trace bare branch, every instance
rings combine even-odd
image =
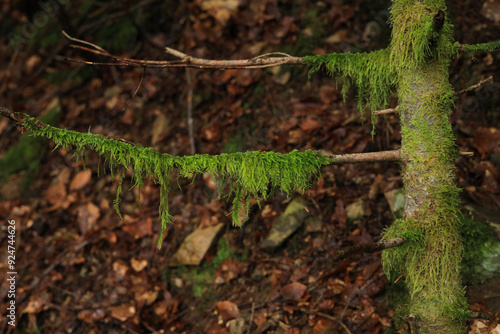
[[[177,50],[167,47],[165,49],[167,54],[170,54],[180,59],[185,65],[200,66],[200,68],[214,68],[218,69],[239,68],[259,68],[275,66],[279,66],[287,64],[302,64],[302,57],[294,57],[284,53],[271,53],[260,55],[250,59],[238,60],[210,60],[189,56]]]
[[[453,96],[457,96],[468,92],[476,89],[487,83],[489,83],[493,82],[493,76],[491,76],[487,78],[474,85],[454,93]]]
[[[381,115],[395,113],[398,111],[398,106],[394,107],[396,108],[392,108],[381,110],[375,111],[374,110],[373,115]]]
[[[355,254],[364,253],[373,253],[378,251],[395,247],[399,246],[404,243],[405,239],[404,237],[397,237],[397,238],[386,240],[382,240],[378,242],[361,244],[350,246],[336,251],[333,256],[333,260],[341,259]]]
[[[233,60],[212,60],[194,57],[185,54],[178,50],[167,47],[165,49],[166,53],[181,59],[176,61],[160,61],[142,60],[134,59],[113,55],[95,44],[74,38],[63,32],[64,36],[74,42],[81,43],[90,47],[86,47],[81,45],[71,45],[71,47],[111,59],[114,62],[95,62],[66,58],[67,61],[92,65],[105,66],[128,66],[133,67],[166,68],[174,67],[187,68],[212,69],[224,70],[229,69],[251,69],[272,67],[284,65],[302,65],[303,57],[294,57],[285,53],[278,52],[257,56],[251,59]]]
[[[358,153],[339,155],[330,155],[330,157],[333,161],[332,164],[351,163],[371,162],[384,161],[398,161],[401,157],[401,150],[393,150],[391,151],[386,151],[363,153]]]

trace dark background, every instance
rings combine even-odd
[[[275,333],[322,333],[327,329],[344,332],[338,322],[305,311],[329,313],[356,333],[389,333],[393,312],[386,299],[386,279],[381,273],[379,253],[333,262],[328,254],[340,247],[379,240],[381,232],[394,219],[383,193],[402,187],[397,163],[327,166],[307,197],[312,215],[321,219],[321,233],[307,233],[307,228],[300,229],[283,247],[269,254],[259,249],[260,244],[289,201],[282,193],[262,205],[242,229],[231,227],[229,203],[217,200],[211,178],[198,176],[193,180],[179,179],[169,198],[174,223],[168,227],[162,249],[157,250],[159,193],[153,182],[147,182],[137,206],[138,189],[130,190],[130,179],[125,180],[121,209],[125,218],[122,222],[112,207],[118,179],[98,169],[98,157],[92,152],[84,164],[93,177],[86,177],[82,162],[75,159],[70,148],[53,150],[54,144],[25,139],[8,119],[0,119],[1,195],[0,219],[16,219],[17,327],[13,332],[72,333],[170,332],[179,333],[228,333],[222,300],[235,303],[245,321],[244,331]],[[120,138],[175,155],[190,154],[186,99],[190,87],[193,93],[194,139],[197,153],[210,154],[254,150],[286,152],[311,148],[338,155],[400,148],[399,119],[395,114],[376,119],[374,139],[368,112],[363,122],[353,92],[344,103],[334,80],[319,72],[308,79],[307,70],[300,66],[238,71],[190,70],[193,82],[189,88],[185,69],[147,70],[119,67],[97,67],[64,61],[64,57],[98,62],[107,60],[71,47],[60,31],[96,44],[117,55],[137,59],[166,60],[165,45],[197,57],[213,59],[240,59],[278,51],[297,56],[335,52],[367,52],[385,47],[389,41],[388,1],[320,1],[234,0],[150,1],[117,1],[4,1],[0,6],[0,83],[1,105],[37,117],[58,111],[52,121],[60,127]],[[457,158],[457,179],[465,202],[489,210],[499,210],[500,114],[497,82],[459,97],[450,115],[460,151],[474,151],[474,158]],[[500,36],[500,3],[468,0],[448,3],[457,41],[471,44],[492,41]],[[166,266],[184,238],[199,226],[206,227],[224,223],[224,235],[217,239],[200,266],[173,268]],[[450,80],[457,91],[492,75],[499,78],[498,52],[456,56],[450,70]],[[307,286],[307,293],[296,300],[287,299],[283,287],[295,281]],[[347,219],[345,207],[362,199],[363,217],[352,222]],[[2,223],[0,269],[7,272],[7,237]],[[1,308],[6,309],[8,285],[3,280],[0,287]],[[7,329],[4,317],[0,318],[0,328]]]

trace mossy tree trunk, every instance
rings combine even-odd
[[[398,284],[405,285],[406,299],[399,305],[399,320],[405,323],[410,333],[464,333],[467,307],[461,283],[459,269],[463,247],[459,232],[458,207],[458,189],[455,182],[454,159],[457,155],[454,138],[449,120],[449,113],[452,106],[451,89],[448,79],[449,56],[445,50],[451,46],[451,25],[444,24],[443,19],[446,8],[444,1],[395,0],[392,8],[393,20],[393,34],[391,56],[403,65],[405,57],[407,64],[398,69],[397,89],[402,129],[402,166],[406,205],[403,219],[396,221],[385,236],[389,237],[412,232],[417,237],[407,245],[397,250],[384,252],[384,267],[391,275],[390,279],[404,275]],[[418,54],[420,46],[424,52]]]

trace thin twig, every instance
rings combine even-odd
[[[254,316],[255,310],[255,302],[252,302],[251,314],[250,315],[249,324],[247,333],[251,333],[252,324]]]
[[[299,310],[305,313],[314,315],[328,319],[333,321],[341,325],[348,334],[352,334],[352,333],[346,325],[341,321],[332,316],[329,315],[325,313],[320,312],[312,311],[305,309],[302,308]]]
[[[65,37],[74,42],[76,42],[90,46],[96,49],[97,50],[101,51],[101,52],[109,55],[109,53],[105,50],[99,46],[95,44],[79,39],[72,37],[63,30],[62,33]]]
[[[454,93],[453,96],[457,96],[468,92],[476,89],[487,83],[489,83],[493,82],[493,76],[491,76],[487,78],[474,85]]]
[[[130,98],[126,103],[122,110],[122,112],[123,112],[128,109],[129,106],[131,101],[134,99],[137,94],[139,90],[142,85],[144,78],[146,74],[146,69],[145,67],[139,83],[133,94]]]

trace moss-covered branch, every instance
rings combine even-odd
[[[172,174],[184,177],[193,177],[198,174],[211,174],[215,177],[219,191],[219,198],[234,195],[232,217],[234,225],[242,224],[241,218],[246,216],[250,207],[247,203],[252,197],[266,199],[278,188],[289,195],[294,191],[303,192],[311,187],[311,177],[319,174],[322,166],[330,164],[363,162],[368,161],[397,161],[401,152],[395,151],[327,156],[319,151],[308,150],[303,152],[295,150],[287,154],[271,152],[251,152],[215,155],[196,155],[180,157],[158,152],[148,148],[121,140],[107,138],[101,135],[71,131],[44,124],[25,114],[13,112],[4,107],[0,107],[0,114],[9,118],[20,126],[29,131],[31,135],[44,137],[53,141],[57,146],[74,148],[77,159],[84,159],[89,149],[97,152],[109,165],[110,173],[119,175],[119,183],[114,204],[118,214],[123,181],[126,171],[131,167],[133,171],[132,181],[135,187],[142,188],[144,178],[152,178],[160,187],[160,216],[162,224],[162,234],[172,217],[169,212],[168,199]],[[160,235],[159,246],[162,240]]]
[[[495,42],[484,43],[478,44],[474,44],[472,45],[455,43],[453,46],[455,51],[455,53],[470,53],[485,52],[489,52],[500,49],[500,40]]]
[[[181,177],[192,177],[197,174],[207,173],[216,176],[219,193],[219,198],[234,195],[232,217],[235,224],[241,223],[238,217],[245,213],[249,206],[244,204],[249,201],[251,196],[266,199],[272,193],[273,189],[278,188],[289,194],[294,191],[302,192],[310,188],[312,175],[318,175],[321,166],[331,163],[331,159],[319,152],[310,150],[303,152],[293,151],[287,154],[271,152],[251,152],[215,155],[199,155],[179,157],[155,151],[152,149],[89,133],[83,133],[61,129],[40,123],[25,114],[22,125],[35,136],[40,136],[48,138],[55,142],[57,146],[65,147],[69,146],[75,149],[77,158],[85,158],[87,148],[95,151],[109,163],[109,167],[112,174],[118,174],[120,179],[115,204],[118,213],[123,179],[127,170],[131,167],[133,171],[133,179],[134,187],[140,188],[143,184],[143,179],[150,176],[160,187],[160,214],[163,232],[171,219],[168,206],[168,196],[170,188],[171,176],[175,169]],[[229,189],[226,195],[222,195],[225,188]],[[160,236],[159,247],[161,242]]]

